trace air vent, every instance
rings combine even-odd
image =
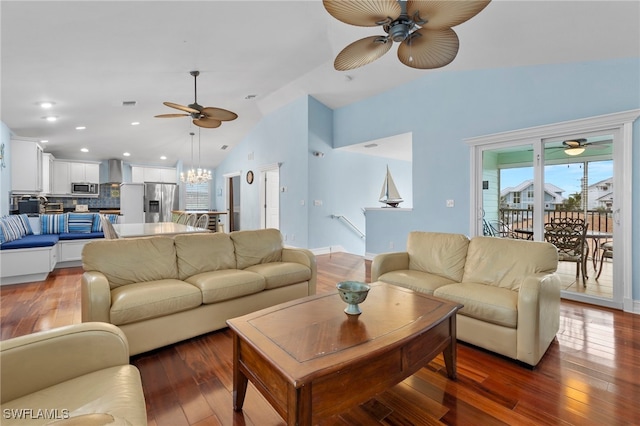
[[[363,148],[373,148],[378,146],[379,145],[375,143],[371,143],[363,146],[365,147]]]
[[[122,104],[123,107],[132,107],[136,106],[137,102],[135,101],[123,101]]]
[[[226,150],[228,147],[228,145],[222,145],[220,149],[222,150]]]

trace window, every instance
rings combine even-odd
[[[186,210],[210,210],[210,185],[208,181],[203,183],[195,184],[186,183],[185,186],[186,190],[185,205]]]
[[[521,200],[521,196],[520,192],[514,192],[513,195],[513,200],[514,204],[520,204]]]

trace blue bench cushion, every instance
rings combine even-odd
[[[59,234],[59,240],[70,240],[87,239],[100,238],[104,238],[104,232],[77,233],[79,232],[70,232],[68,233],[63,233]]]
[[[19,239],[8,242],[2,243],[0,246],[0,250],[11,249],[20,249],[25,248],[44,247],[53,246],[58,243],[59,237],[57,234],[45,234],[35,235],[27,235]]]

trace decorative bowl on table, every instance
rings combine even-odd
[[[370,289],[370,286],[364,283],[355,281],[344,281],[338,283],[336,286],[342,300],[348,305],[344,312],[349,315],[358,315],[362,312],[358,305],[363,302],[366,298]]]

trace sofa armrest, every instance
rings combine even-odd
[[[85,322],[97,321],[111,323],[110,318],[111,296],[110,287],[107,279],[105,275],[97,271],[89,271],[83,273],[81,280],[81,307],[82,321]]]
[[[380,276],[388,272],[398,270],[409,270],[409,256],[408,252],[394,252],[392,253],[385,253],[376,255],[372,261],[371,270],[371,282],[377,281]]]
[[[517,355],[517,359],[532,365],[536,365],[545,352],[549,344],[553,340],[559,329],[560,301],[560,277],[555,273],[550,274],[538,274],[526,278],[520,288],[518,298]]]
[[[96,371],[115,366],[129,364],[129,346],[124,333],[117,327],[110,324],[92,322],[66,326],[10,339],[0,342],[0,363],[2,367],[0,372],[1,402],[9,401],[62,382]]]
[[[311,269],[311,278],[309,281],[309,295],[313,295],[316,294],[317,268],[317,264],[315,255],[310,250],[298,248],[283,248],[282,253],[282,262],[292,262],[299,263],[308,267]]]

